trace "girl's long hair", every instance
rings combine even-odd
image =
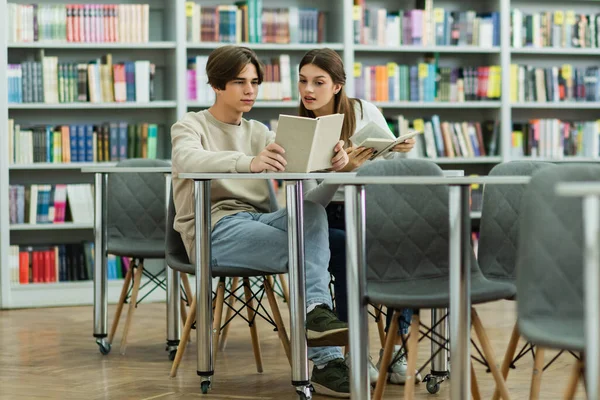
[[[334,95],[334,113],[339,113],[344,114],[344,120],[342,128],[341,138],[344,142],[345,147],[350,146],[349,139],[354,133],[356,126],[356,115],[354,105],[356,101],[360,105],[361,119],[362,117],[362,103],[357,99],[348,97],[345,91],[346,76],[342,59],[337,52],[328,48],[314,49],[306,53],[299,64],[299,72],[304,65],[311,64],[327,72],[331,77],[334,84],[339,84],[342,86],[339,92]],[[314,112],[307,109],[300,99],[299,110],[299,116],[315,118]]]

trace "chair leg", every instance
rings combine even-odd
[[[289,291],[287,282],[285,278],[285,274],[279,274],[278,277],[279,281],[282,291],[283,296],[285,301],[288,305],[289,307]]]
[[[564,400],[574,400],[578,382],[583,370],[583,362],[578,359],[572,370],[569,380],[568,384],[567,389],[564,396]]]
[[[135,272],[133,276],[133,281],[134,281],[131,295],[130,300],[129,308],[124,328],[120,346],[120,352],[123,356],[125,354],[127,346],[127,339],[133,317],[134,312],[137,306],[137,298],[139,290],[143,269],[144,268],[142,263],[138,263],[140,264],[135,267]]]
[[[183,356],[185,349],[190,338],[191,329],[193,324],[195,320],[196,312],[196,299],[194,296],[190,307],[189,317],[186,320],[179,346],[178,346],[175,358],[173,362],[170,374],[170,377],[176,377],[177,370]]]
[[[239,277],[233,277],[231,285],[231,294],[228,300],[228,305],[225,318],[225,323],[227,324],[223,329],[221,336],[219,347],[220,352],[225,350],[228,334],[229,329],[231,324],[227,323],[231,318],[233,314],[233,308],[235,304],[236,300],[235,296],[232,295],[235,293],[239,283]]]
[[[373,400],[380,400],[383,396],[387,379],[389,366],[391,361],[398,330],[398,321],[400,314],[398,311],[394,311],[392,320],[385,340],[384,349],[381,361],[379,375],[373,394]],[[389,309],[388,312],[392,312]]]
[[[121,316],[122,310],[124,306],[131,281],[132,277],[132,268],[129,268],[126,273],[122,289],[113,320],[110,333],[108,338],[108,342],[112,344],[119,322]]]
[[[380,305],[373,305],[374,308],[375,306],[375,312],[378,330],[379,337],[382,349],[384,347],[385,343],[385,331],[383,318],[382,306]]]
[[[407,372],[404,395],[404,400],[411,400],[414,398],[415,382],[415,375],[417,360],[418,342],[419,334],[420,316],[418,311],[412,317],[408,342],[407,363]]]
[[[510,396],[504,379],[497,366],[494,352],[486,332],[475,308],[471,306],[471,311],[472,323],[480,343],[489,367],[496,383],[496,387],[500,390],[501,395],[504,400],[510,400]]]
[[[538,400],[539,398],[541,383],[542,374],[543,370],[544,358],[545,349],[537,345],[537,350],[535,354],[534,366],[532,376],[532,380],[530,392],[530,400]]]
[[[225,282],[225,278],[220,278],[217,288],[215,304],[213,320],[213,365],[216,365],[217,354],[222,318],[224,302]]]
[[[477,379],[473,365],[473,364],[472,360],[470,363],[471,377],[471,392],[473,399],[474,400],[481,400],[481,396],[478,385]]]
[[[512,362],[514,355],[516,351],[520,336],[518,328],[518,324],[515,322],[509,342],[507,349],[505,353],[501,368],[501,373],[504,380],[506,381],[510,370],[510,366]],[[500,391],[497,387],[491,400],[499,400],[500,396]]]
[[[181,278],[181,281],[183,285],[187,300],[188,300],[188,307],[190,304],[190,298],[194,297],[191,288],[188,277],[188,274],[186,273],[181,272],[180,274]]]
[[[289,362],[291,367],[291,361],[292,363],[291,354],[291,350],[290,343],[276,299],[273,290],[273,277],[267,276],[264,281],[265,289],[268,301],[269,302],[274,321],[276,325],[278,334]]]
[[[252,298],[252,293],[250,287],[250,283],[248,278],[243,278],[245,297],[247,305],[246,308],[248,316],[248,320],[250,321],[250,329],[253,348],[256,364],[258,374],[263,372],[261,351],[258,336],[258,332],[256,326],[256,321],[254,318],[254,302]]]
[[[182,323],[184,326],[187,320],[186,302],[182,299],[180,299],[180,314]]]

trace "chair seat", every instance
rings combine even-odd
[[[213,266],[211,270],[213,277],[249,277],[269,275],[284,274],[288,272],[287,265],[283,265],[281,266],[270,266],[270,268],[263,271],[251,268],[230,267],[224,266]],[[167,263],[172,269],[189,274],[195,275],[195,269],[194,265],[190,264],[186,256],[169,254],[167,257]]]
[[[570,318],[561,317],[558,321],[554,315],[546,317],[536,317],[518,320],[519,330],[522,336],[536,345],[548,348],[561,349],[575,351],[584,351],[585,344],[584,333],[584,320],[577,318]]]
[[[449,280],[446,276],[436,278],[424,278],[412,280],[380,282],[367,282],[367,293],[368,301],[377,304],[381,304],[395,308],[447,308],[449,304]],[[512,283],[486,280],[482,275],[471,276],[471,304],[477,304],[492,301],[511,298],[516,294],[516,288]]]
[[[165,258],[165,243],[164,239],[113,239],[108,239],[107,247],[108,253],[118,256],[139,258],[148,259],[160,259]]]

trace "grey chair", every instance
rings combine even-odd
[[[484,188],[482,211],[479,235],[478,262],[483,275],[490,280],[496,280],[506,282],[514,285],[516,278],[516,259],[518,239],[518,230],[521,214],[520,210],[521,199],[526,188],[527,184],[517,185],[489,185]],[[548,162],[527,160],[529,161],[515,161],[498,164],[489,172],[489,176],[530,176],[544,168],[552,168],[557,165]],[[513,360],[520,335],[516,322],[500,369],[504,379],[508,376],[509,368],[519,359],[532,350],[532,345],[528,342]],[[496,390],[493,399],[497,400],[501,394]],[[489,367],[487,360],[481,362]],[[516,300],[512,296],[506,300]]]
[[[534,175],[523,196],[521,207],[522,218],[519,225],[519,237],[516,263],[517,313],[518,329],[523,337],[536,345],[536,350],[531,389],[531,398],[538,398],[540,389],[545,348],[563,349],[581,353],[584,347],[583,274],[583,220],[581,199],[564,197],[555,194],[555,185],[559,182],[570,181],[600,181],[600,165],[563,165],[542,170]],[[577,361],[564,398],[573,398],[577,382],[581,373],[582,363]]]
[[[141,288],[149,285],[151,290],[164,286],[164,281],[159,279],[159,275],[146,270],[143,261],[150,259],[165,259],[164,245],[165,235],[165,179],[162,173],[117,173],[109,175],[107,189],[107,254],[131,259],[130,266],[126,273],[108,339],[111,345],[115,335],[124,305],[129,301],[129,307],[120,344],[120,352],[124,355],[127,345],[127,340],[135,309],[139,303],[138,296]],[[131,159],[118,162],[117,167],[170,167],[170,162],[164,160],[148,159]],[[141,281],[143,274],[149,278],[148,282],[141,286]]]
[[[234,268],[220,265],[211,267],[212,278],[220,278],[213,298],[213,359],[216,363],[220,332],[226,328],[236,314],[248,321],[257,370],[260,374],[263,371],[259,340],[256,325],[256,317],[259,316],[275,327],[287,357],[291,363],[291,350],[289,340],[274,292],[273,276],[287,273],[287,265],[270,267],[270,272],[259,273],[254,269]],[[168,230],[166,236],[166,260],[169,267],[184,274],[195,274],[195,267],[190,262],[180,235],[173,227],[175,216],[175,207],[171,194],[168,211]],[[175,377],[186,347],[196,315],[196,296],[193,296],[188,319],[186,321],[180,342],[172,365],[170,376]],[[262,277],[262,285],[259,290],[252,292],[250,278]],[[266,294],[271,310],[271,316],[261,304],[262,293]],[[232,309],[235,315],[228,315],[222,325],[222,314],[224,306]],[[233,298],[242,303],[241,309],[233,309]],[[230,286],[226,286],[226,278],[234,278]],[[241,312],[245,307],[247,312],[247,318],[242,317]],[[237,292],[244,291],[244,300]],[[238,278],[242,278],[242,283],[237,285]],[[208,387],[202,386],[203,393]],[[257,299],[257,306],[253,303]]]
[[[449,213],[448,204],[449,192],[447,186],[367,185],[366,192],[367,209],[366,214],[367,294],[366,302],[385,305],[392,309],[413,308],[415,312],[412,319],[408,341],[408,371],[415,371],[419,325],[419,308],[449,308]],[[443,176],[442,170],[432,161],[414,159],[398,159],[369,164],[358,170],[360,176]],[[471,301],[474,305],[514,296],[515,287],[507,283],[490,281],[483,276],[473,253],[471,273]],[[491,361],[493,374],[497,385],[507,394],[504,381],[495,365],[493,352],[477,313],[473,307],[472,312],[473,324],[483,347],[486,358]],[[395,310],[392,324],[388,330],[381,366],[382,371],[389,367],[397,334],[399,312]],[[387,374],[381,373],[373,396],[376,400],[382,397]],[[405,385],[405,399],[412,399],[414,392],[414,383]]]

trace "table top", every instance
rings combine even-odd
[[[596,181],[589,181],[587,182],[582,181],[578,182],[564,182],[556,184],[556,194],[563,196],[582,197],[590,195],[600,196],[600,182]]]
[[[85,167],[81,168],[81,173],[171,173],[171,167],[128,167],[106,166],[99,166],[95,167]]]
[[[178,177],[183,179],[204,180],[227,179],[235,179],[260,180],[269,179],[290,180],[288,181],[315,179],[323,180],[332,176],[346,177],[346,179],[356,176],[356,173],[290,173],[284,172],[278,173],[270,172],[268,173],[179,173]]]
[[[433,176],[365,176],[345,177],[340,174],[336,174],[324,179],[324,183],[329,184],[352,185],[383,184],[434,185],[460,185],[483,184],[528,184],[531,178],[530,176],[475,176],[455,177]]]

